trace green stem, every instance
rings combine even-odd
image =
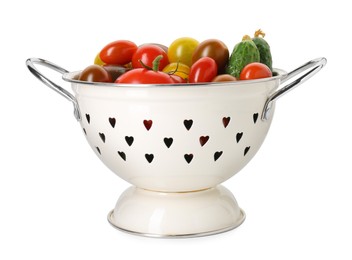
[[[153,70],[153,68],[152,68],[144,63],[145,62],[141,62],[143,61],[139,59],[138,61],[145,69],[149,70]]]
[[[160,61],[163,57],[162,55],[158,55],[153,61],[152,63],[153,67],[152,68],[154,72],[155,70],[155,72],[159,70],[159,67]]]
[[[159,70],[160,61],[163,57],[162,55],[158,55],[153,61],[152,64],[153,66],[151,67],[147,65],[143,62],[141,61],[143,60],[138,60],[141,65],[146,69],[148,70],[152,70],[156,72]]]
[[[174,71],[171,71],[167,73],[170,75],[171,75],[175,74],[178,70],[179,64],[179,60],[176,65],[176,67]]]

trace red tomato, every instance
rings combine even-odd
[[[171,84],[176,82],[166,73],[160,71],[156,71],[150,70],[143,68],[136,68],[138,69],[133,69],[121,75],[115,82],[115,83],[126,84]]]
[[[203,57],[199,59],[191,66],[189,76],[189,83],[190,83],[211,82],[213,78],[217,75],[217,65],[214,59],[207,57]]]
[[[145,65],[152,68],[153,66],[153,62],[157,56],[162,55],[162,58],[159,63],[159,67],[158,70],[162,70],[165,66],[169,64],[169,62],[167,54],[161,47],[157,46],[154,44],[150,44],[148,45],[144,45],[140,46],[134,54],[132,58],[132,67],[135,68],[141,68],[145,67],[141,64],[140,60]]]
[[[175,83],[182,84],[187,83],[187,80],[183,78],[182,77],[175,74],[170,74],[172,75],[169,75],[172,79],[174,82]]]
[[[240,74],[240,80],[246,80],[263,78],[272,77],[272,73],[268,66],[262,63],[257,62],[253,62],[246,65],[242,70]]]
[[[107,45],[101,50],[99,55],[101,60],[106,64],[117,65],[124,65],[130,62],[134,53],[137,49],[137,45],[134,43],[130,41],[126,40],[119,40],[112,42]]]

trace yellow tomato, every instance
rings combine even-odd
[[[99,54],[101,53],[98,53],[95,58],[94,60],[94,64],[96,65],[100,65],[101,66],[105,65],[105,64],[101,59]]]
[[[170,63],[177,62],[183,63],[184,64],[190,67],[192,64],[192,56],[195,49],[198,45],[200,43],[196,40],[192,38],[188,37],[181,37],[183,38],[179,38],[172,42],[168,49],[168,58]]]
[[[176,75],[184,79],[188,79],[189,71],[190,71],[190,67],[182,63],[178,62],[179,63],[175,62],[168,64],[163,70],[163,72],[170,74]]]

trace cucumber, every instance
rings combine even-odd
[[[245,35],[242,39],[242,41],[236,44],[231,55],[229,59],[229,63],[226,70],[227,73],[237,78],[239,78],[239,76],[243,68],[248,64],[254,62],[260,62],[260,56],[259,51],[256,45],[248,35]]]
[[[252,38],[253,41],[257,47],[259,51],[260,55],[260,63],[262,63],[266,65],[270,68],[271,72],[273,70],[272,65],[272,57],[269,44],[267,42],[264,38],[265,34],[264,32],[259,29],[259,30],[256,31],[254,35],[254,38]]]

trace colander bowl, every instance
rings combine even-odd
[[[269,129],[275,108],[275,100],[315,74],[327,63],[325,58],[314,59],[289,73],[276,68],[274,77],[263,79],[220,83],[156,85],[137,85],[84,82],[77,80],[80,71],[71,72],[43,59],[33,58],[27,60],[28,69],[44,83],[71,101],[74,106],[74,113],[90,146],[99,159],[112,171],[133,186],[122,194],[115,207],[109,214],[108,219],[113,226],[128,232],[150,236],[175,237],[195,236],[219,233],[236,227],[243,222],[245,215],[230,192],[220,184],[239,172],[254,156],[262,144]],[[63,74],[63,79],[71,83],[74,95],[53,82],[38,71],[34,64],[42,65],[53,69]],[[285,82],[291,82],[280,87]]]

